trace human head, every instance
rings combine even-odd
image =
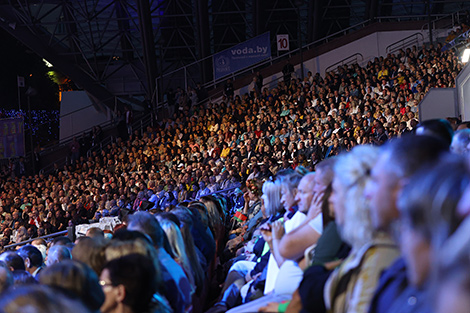
[[[90,311],[79,301],[68,297],[56,289],[41,285],[25,285],[17,288],[7,290],[0,299],[0,306],[5,313],[27,312],[42,313],[89,313]]]
[[[157,290],[155,275],[155,269],[152,262],[148,257],[138,254],[131,254],[111,261],[106,264],[100,277],[100,283],[105,294],[105,301],[101,308],[101,312],[105,313],[109,312],[113,312],[114,308],[118,307],[126,307],[134,312],[142,312],[147,310],[154,294]]]
[[[281,193],[281,202],[286,210],[290,209],[297,204],[295,198],[297,191],[297,187],[299,183],[303,176],[297,171],[293,171],[285,175],[280,177],[280,182],[282,186]]]
[[[402,191],[397,203],[400,213],[401,227],[400,238],[402,252],[407,264],[407,272],[409,281],[416,286],[420,286],[428,279],[431,267],[433,244],[436,252],[441,250],[441,245],[458,227],[462,219],[456,212],[458,202],[469,183],[469,173],[463,158],[448,155],[444,158],[439,160],[436,165],[423,168],[410,178],[409,182]]]
[[[269,181],[264,182],[262,189],[263,194],[261,198],[264,204],[264,208],[266,216],[272,216],[276,214],[282,209],[281,198],[281,189],[282,187],[280,183],[276,181],[276,182],[271,181],[267,180]]]
[[[19,256],[16,252],[9,251],[2,253],[0,256],[0,261],[6,262],[5,263],[11,271],[20,270],[25,270],[25,265],[24,261],[21,256]]]
[[[46,260],[45,262],[47,266],[50,266],[56,263],[62,262],[62,261],[66,260],[70,260],[72,257],[70,251],[67,247],[60,245],[56,245],[49,248]]]
[[[300,211],[305,213],[308,212],[314,193],[315,178],[316,174],[314,173],[308,173],[301,179],[298,185],[295,200],[296,201]]]
[[[34,269],[39,267],[43,264],[43,259],[42,254],[39,249],[38,249],[32,245],[25,245],[18,250],[18,255],[22,257],[25,263],[26,270]]]
[[[104,255],[105,245],[103,242],[87,237],[82,237],[72,250],[72,259],[86,264],[92,268],[98,276],[100,274],[105,263],[105,257]]]
[[[103,230],[98,227],[92,227],[87,229],[86,234],[87,237],[95,238],[104,239],[104,234]]]
[[[336,160],[336,158],[328,158],[318,163],[315,168],[315,183],[312,191],[316,194],[320,194],[324,192],[328,186],[332,183],[334,172],[333,168]]]
[[[470,129],[464,129],[456,131],[452,139],[452,142],[450,147],[450,151],[457,154],[466,155],[468,152],[470,148]]]
[[[129,216],[128,225],[128,230],[139,231],[147,235],[152,239],[153,243],[156,247],[162,247],[164,233],[156,218],[148,212],[142,212],[137,212]]]
[[[420,123],[417,125],[415,132],[417,136],[428,136],[436,138],[441,140],[449,147],[452,142],[453,130],[451,124],[447,120],[443,119],[433,119],[431,120],[427,120]]]
[[[389,142],[381,148],[381,152],[378,160],[372,169],[370,183],[367,185],[365,193],[367,198],[370,202],[372,223],[376,229],[389,230],[393,222],[397,220],[399,216],[399,212],[396,206],[396,201],[399,193],[403,185],[412,174],[427,164],[434,162],[444,152],[448,149],[445,143],[438,139],[427,136],[419,136],[409,135]]]
[[[13,278],[12,273],[9,267],[5,262],[1,261],[0,262],[0,294],[1,294],[6,290],[13,285]]]
[[[83,301],[83,303],[92,311],[98,311],[104,301],[104,294],[99,284],[98,277],[94,271],[90,267],[85,264],[71,260],[64,260],[63,262],[57,263],[47,267],[39,273],[39,284],[66,290]]]
[[[353,249],[357,249],[361,247],[372,240],[374,235],[374,230],[371,223],[369,206],[364,195],[364,189],[370,178],[370,170],[374,165],[378,157],[378,149],[372,146],[363,145],[355,147],[348,153],[339,156],[335,164],[334,169],[333,190],[330,199],[335,211],[335,219],[342,238],[351,245]]]

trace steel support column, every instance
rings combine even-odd
[[[144,64],[145,68],[147,88],[146,93],[146,100],[151,102],[153,107],[155,101],[153,95],[154,95],[156,76],[157,78],[157,69],[156,60],[155,47],[152,24],[151,14],[150,9],[149,0],[136,0],[138,10],[139,24],[139,29],[141,37]]]
[[[208,0],[196,0],[196,11],[198,34],[198,42],[199,58],[203,59],[211,55],[210,44],[209,20],[208,9]],[[205,82],[210,81],[211,77],[212,77],[211,72],[211,60],[208,59],[201,62],[201,67],[202,81]]]

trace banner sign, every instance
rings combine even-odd
[[[288,51],[290,50],[289,39],[289,35],[287,34],[280,34],[282,35],[277,35],[277,50],[280,51]]]
[[[0,119],[0,158],[9,158],[23,156],[25,155],[24,137],[23,118],[10,118],[8,119]]]
[[[218,53],[213,56],[214,79],[218,79],[225,76],[255,64],[268,58],[271,57],[270,32],[268,32],[261,35],[234,46]]]

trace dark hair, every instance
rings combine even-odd
[[[90,313],[89,312],[80,301],[76,301],[69,298],[63,294],[46,286],[34,285],[26,285],[10,289],[5,292],[0,299],[0,306],[2,313],[11,313],[24,312],[28,309],[34,308],[33,312],[36,313]]]
[[[142,312],[149,308],[153,296],[157,289],[157,281],[155,280],[156,272],[153,263],[148,257],[138,254],[131,254],[111,261],[106,264],[103,270],[108,270],[111,282],[113,286],[123,285],[126,293],[123,303],[131,307],[136,312]]]
[[[6,265],[14,270],[25,270],[25,266],[23,258],[16,253],[11,251],[7,252],[4,252],[0,257],[1,260],[6,263]]]
[[[44,285],[63,289],[81,299],[84,304],[90,309],[94,311],[99,310],[105,299],[105,296],[99,283],[97,274],[86,264],[70,260],[67,260],[47,267],[39,273],[39,282]]]
[[[12,286],[14,282],[12,273],[9,268],[9,267],[5,262],[1,261],[0,262],[0,294],[1,294],[11,286]]]
[[[434,119],[428,120],[419,123],[416,129],[416,135],[422,135],[431,136],[442,140],[446,143],[448,147],[451,145],[453,134],[453,130],[451,125],[448,120],[442,119]]]
[[[43,259],[42,254],[39,249],[38,249],[32,245],[25,245],[18,250],[18,255],[22,257],[24,259],[29,258],[31,267],[39,267],[43,264]]]
[[[28,272],[24,270],[16,270],[12,272],[12,273],[14,284],[13,282],[14,286],[16,286],[28,284],[36,284],[37,282],[33,276]]]
[[[468,172],[465,160],[463,158],[453,155],[445,155],[435,166],[428,166],[423,168],[411,177],[409,184],[404,188],[397,204],[401,212],[402,219],[409,225],[420,233],[428,240],[440,243],[447,239],[457,228],[463,219],[457,215],[456,210],[459,201],[469,183]]]
[[[146,242],[153,246],[153,243],[150,237],[147,235],[138,231],[131,231],[124,228],[121,228],[114,233],[112,241],[131,241],[137,239],[141,239]]]
[[[162,247],[163,243],[163,239],[164,233],[156,218],[148,212],[136,212],[136,213],[128,217],[128,228],[134,230],[140,231],[144,233],[149,236],[152,240],[154,245],[158,247]]]
[[[384,145],[384,152],[389,154],[389,159],[391,164],[395,165],[394,171],[397,176],[402,178],[410,176],[422,167],[435,161],[445,152],[448,151],[449,147],[445,142],[435,137],[427,136],[406,135],[399,139],[390,141]]]

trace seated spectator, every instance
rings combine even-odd
[[[4,262],[7,266],[12,272],[16,270],[24,270],[26,269],[24,259],[16,253],[14,252],[9,251],[2,253],[0,256],[0,261]]]
[[[78,298],[88,307],[91,312],[98,312],[104,301],[104,294],[99,283],[97,274],[89,267],[85,264],[69,260],[64,260],[64,261],[54,264],[45,268],[39,275],[39,284],[52,287],[67,291],[72,295]]]
[[[35,278],[37,278],[37,276],[42,269],[43,267],[43,260],[42,253],[37,248],[32,245],[25,245],[18,250],[17,254],[23,258],[26,270],[27,271]]]
[[[331,201],[334,207],[336,220],[339,228],[341,237],[351,246],[351,253],[331,275],[326,283],[324,292],[326,309],[332,312],[362,312],[368,308],[382,270],[388,267],[399,254],[397,247],[386,233],[376,233],[373,229],[370,219],[369,207],[363,195],[364,188],[370,178],[369,174],[378,156],[378,151],[372,147],[362,146],[354,149],[349,153],[339,158],[335,166],[335,171]]]
[[[10,287],[14,284],[13,276],[11,271],[7,264],[2,261],[0,261],[0,295],[3,293]]]
[[[128,225],[128,229],[142,232],[150,237],[157,251],[158,258],[162,269],[163,278],[167,291],[165,295],[175,311],[181,312],[185,312],[191,308],[191,286],[188,279],[183,270],[174,260],[163,247],[165,233],[163,231],[156,218],[148,213],[142,212],[137,212],[131,216]]]
[[[25,285],[18,288],[7,290],[0,298],[0,306],[3,312],[7,313],[26,312],[34,308],[33,312],[40,313],[89,313],[90,311],[77,299],[72,299],[57,290],[45,286],[33,285]]]
[[[100,285],[102,286],[105,296],[105,300],[100,311],[104,313],[123,312],[141,312],[152,311],[153,307],[152,299],[154,294],[157,290],[158,283],[155,279],[155,270],[153,263],[149,258],[139,254],[132,254],[110,261],[105,265],[100,277]]]
[[[105,249],[105,244],[102,242],[89,237],[81,237],[78,242],[73,248],[71,253],[72,255],[72,259],[86,264],[94,270],[97,275],[100,274],[106,261],[104,253]]]
[[[397,199],[402,187],[410,177],[421,168],[436,161],[448,148],[443,141],[429,136],[415,136],[409,135],[401,138],[384,146],[381,154],[371,173],[372,178],[367,186],[365,193],[370,202],[372,224],[377,231],[384,231],[390,234],[395,233],[399,224],[397,223],[400,213],[396,205]],[[406,277],[406,264],[403,258],[399,258],[385,271],[381,278],[370,307],[369,312],[387,312],[392,302],[398,297],[408,284]]]
[[[60,245],[56,245],[49,248],[46,260],[45,261],[46,266],[50,266],[54,264],[59,263],[63,261],[72,259],[72,256],[69,249],[67,247]]]

